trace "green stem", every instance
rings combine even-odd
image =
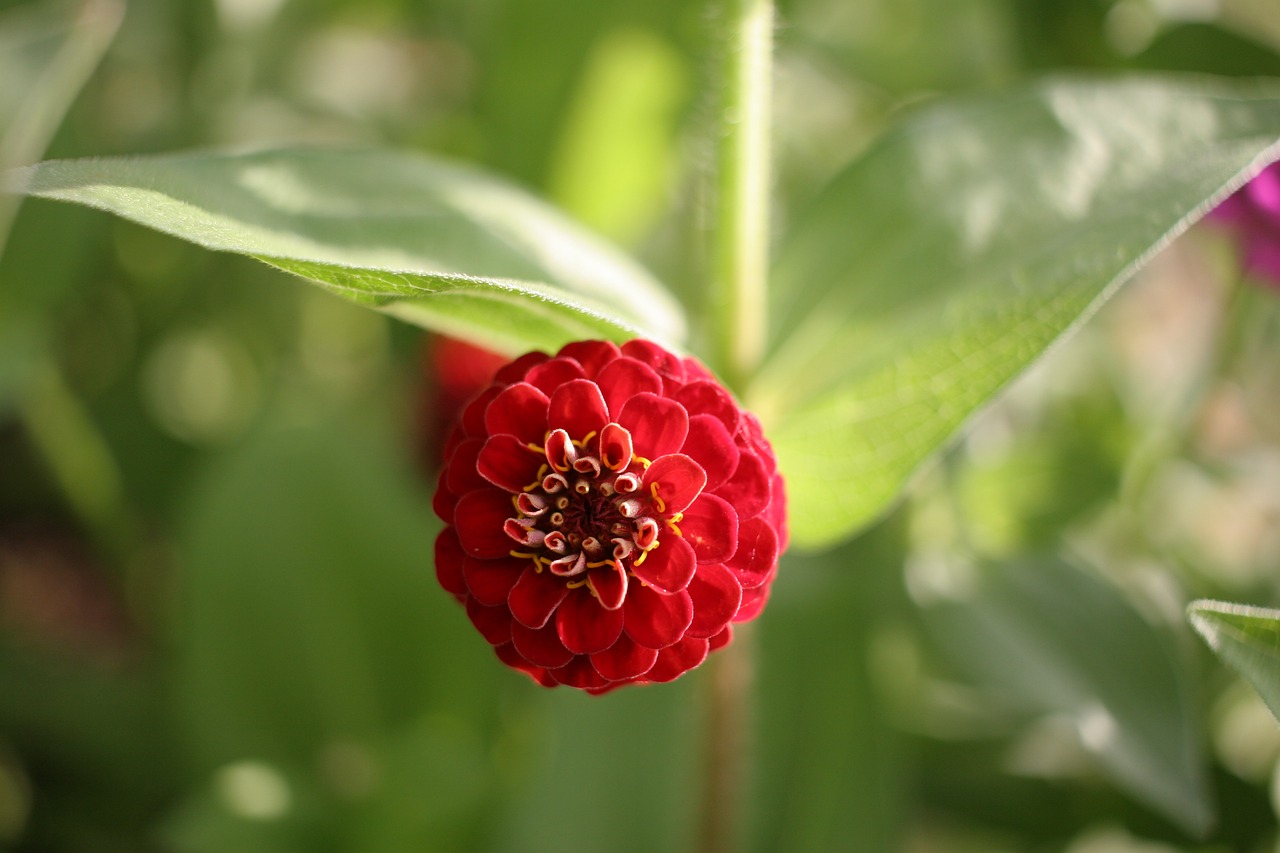
[[[720,91],[714,230],[711,256],[713,289],[711,311],[718,366],[729,385],[742,393],[763,359],[767,334],[767,284],[769,225],[771,98],[773,0],[717,0],[725,39],[721,46]],[[699,831],[699,849],[707,853],[728,853],[735,848],[747,751],[754,658],[749,633],[740,626],[735,642],[707,663],[705,712],[706,722],[703,799]]]
[[[773,9],[771,0],[721,0],[725,37],[722,55],[714,242],[712,259],[714,290],[713,319],[720,366],[730,384],[740,391],[759,366],[765,347],[767,331],[767,280],[769,228],[771,89]]]

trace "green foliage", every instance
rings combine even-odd
[[[281,150],[244,154],[191,155],[145,159],[52,162],[9,174],[9,187],[17,191],[99,207],[209,248],[261,258],[356,300],[381,307],[399,317],[512,354],[595,335],[620,340],[643,335],[671,343],[683,338],[685,323],[675,302],[634,262],[588,235],[586,231],[498,178],[417,155],[374,151]]]
[[[942,103],[919,111],[839,176],[790,231],[780,249],[775,278],[776,344],[750,398],[765,414],[789,484],[796,540],[816,546],[840,540],[886,509],[910,475],[979,408],[1099,304],[1212,202],[1274,155],[1279,128],[1276,90],[1162,80],[1076,81],[1054,81],[1009,95]]]
[[[1274,715],[1280,720],[1280,610],[1198,599],[1188,606],[1188,618],[1197,631],[1218,656],[1235,668],[1254,686]]]

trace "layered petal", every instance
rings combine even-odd
[[[608,610],[602,608],[595,598],[583,588],[578,588],[562,602],[556,613],[556,627],[561,641],[571,652],[581,655],[588,655],[603,651],[613,645],[622,633],[624,618],[622,609]]]
[[[465,552],[470,556],[482,559],[493,559],[509,555],[515,543],[502,532],[506,521],[512,514],[512,503],[508,494],[496,488],[490,487],[466,493],[458,500],[455,521],[458,537]]]
[[[637,678],[643,675],[652,667],[658,656],[658,650],[637,643],[624,633],[610,647],[590,656],[591,663],[600,675],[609,681],[623,681]]]
[[[523,443],[541,443],[547,428],[547,419],[550,400],[547,395],[533,385],[522,382],[503,388],[484,410],[484,426],[486,435],[509,434],[514,435]]]
[[[687,630],[693,618],[693,605],[689,594],[683,591],[668,595],[661,594],[648,587],[637,586],[628,596],[623,606],[624,630],[629,637],[640,645],[654,649],[664,648],[679,640]]]
[[[723,562],[733,556],[738,546],[739,526],[737,513],[728,502],[714,495],[703,494],[699,496],[683,513],[679,526],[683,539],[692,547],[699,564]]]
[[[687,589],[695,612],[686,634],[697,637],[711,637],[723,630],[737,614],[742,601],[743,591],[735,576],[723,564],[702,565]]]
[[[616,415],[616,421],[630,432],[636,454],[652,460],[667,454],[678,452],[683,445],[688,431],[688,413],[680,404],[652,393],[642,392],[628,399]]]
[[[564,429],[571,438],[580,439],[591,433],[598,433],[609,420],[609,412],[600,390],[594,381],[583,379],[576,379],[558,387],[551,396],[549,416],[550,429]]]
[[[691,458],[682,454],[672,453],[656,459],[644,472],[642,479],[642,490],[653,497],[659,513],[667,516],[685,510],[701,494],[706,482],[706,475],[702,468]]]
[[[697,560],[691,546],[678,536],[664,535],[656,548],[647,552],[643,560],[633,563],[632,573],[643,583],[663,593],[673,593],[683,589],[688,585],[697,568]]]
[[[515,648],[523,658],[538,666],[553,669],[567,665],[574,656],[560,640],[555,623],[549,623],[538,629],[529,628],[517,621],[511,621],[511,639]]]
[[[528,565],[513,585],[508,596],[507,604],[513,617],[524,626],[535,629],[542,628],[569,593],[567,585],[547,571],[539,572],[532,565]]]

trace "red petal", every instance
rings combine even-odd
[[[625,633],[638,644],[651,648],[660,649],[672,644],[683,636],[693,617],[693,606],[689,594],[683,591],[668,595],[662,595],[648,587],[636,586],[630,592],[623,606]]]
[[[685,377],[684,365],[680,358],[657,344],[643,339],[634,339],[623,344],[621,348],[622,354],[636,359],[648,365],[665,379],[670,379],[683,384]]]
[[[739,610],[743,594],[740,584],[728,569],[718,564],[702,565],[687,589],[693,603],[694,613],[692,621],[686,633],[695,637],[712,637],[721,631],[733,618]]]
[[[711,415],[699,414],[690,417],[688,433],[681,451],[695,460],[707,474],[706,489],[712,490],[728,481],[738,466],[739,452],[729,432],[720,421]]]
[[[570,358],[557,357],[534,367],[528,372],[524,380],[538,388],[550,397],[556,388],[573,380],[584,378],[584,372],[578,362]]]
[[[547,395],[532,385],[520,382],[504,389],[494,398],[485,411],[485,430],[489,436],[504,433],[514,435],[523,443],[535,443],[541,445],[546,432],[549,401]]]
[[[471,621],[490,644],[495,646],[511,642],[513,621],[507,608],[501,606],[495,607],[485,607],[472,598],[468,598],[466,605],[466,612]]]
[[[596,341],[577,341],[569,343],[562,347],[557,354],[558,357],[568,357],[573,359],[581,365],[587,378],[594,379],[606,364],[618,358],[621,353],[617,346],[611,342],[595,340]]]
[[[636,454],[653,460],[668,454],[678,452],[685,440],[688,430],[688,413],[676,402],[648,392],[635,395],[624,403],[615,420],[630,432]]]
[[[660,501],[659,512],[666,516],[685,510],[702,493],[707,477],[702,468],[691,458],[682,454],[672,453],[655,459],[642,475],[642,492]]]
[[[713,652],[728,645],[732,641],[733,635],[732,625],[726,625],[722,631],[709,639],[710,652]]]
[[[690,637],[686,636],[677,643],[661,650],[655,664],[646,674],[646,679],[653,682],[669,682],[701,664],[706,658],[709,652],[709,643],[707,639]]]
[[[432,498],[432,506],[435,513],[445,524],[452,524],[458,496],[448,489],[447,483],[448,469],[441,469],[438,479],[436,489]]]
[[[786,549],[789,541],[789,534],[786,521],[786,502],[785,485],[781,474],[775,473],[772,480],[771,487],[772,497],[769,505],[761,515],[777,532],[779,541],[779,554]]]
[[[437,580],[446,591],[460,598],[465,597],[468,592],[463,573],[466,557],[454,528],[446,527],[438,535],[434,544],[434,555]]]
[[[565,582],[547,572],[537,572],[532,565],[528,564],[511,589],[507,603],[511,613],[518,622],[530,628],[536,629],[545,626],[550,618],[569,592]]]
[[[762,518],[754,518],[740,522],[737,550],[725,564],[735,575],[745,589],[756,588],[770,581],[775,575],[779,551],[777,535],[771,526]]]
[[[482,480],[513,493],[520,493],[528,485],[538,480],[538,473],[544,459],[540,452],[536,452],[514,435],[502,433],[493,436],[481,444],[474,467]]]
[[[503,531],[504,522],[515,513],[509,494],[493,487],[468,492],[459,499],[455,512],[455,522],[459,539],[465,552],[470,556],[482,559],[492,559],[507,556],[516,545]]]
[[[611,681],[619,681],[637,678],[649,670],[657,659],[658,651],[638,644],[624,633],[618,639],[611,647],[590,656],[590,660],[594,668],[605,678]]]
[[[718,419],[725,427],[730,436],[736,435],[740,424],[740,409],[728,391],[714,381],[693,381],[674,392],[672,398],[681,403],[690,414],[708,414]]]
[[[586,657],[576,657],[563,667],[550,670],[548,674],[558,683],[584,690],[597,691],[608,686],[608,682],[597,672]]]
[[[678,523],[683,539],[690,544],[700,564],[724,562],[733,555],[738,545],[739,527],[737,514],[727,502],[715,495],[703,494],[683,511],[683,519]]]
[[[602,608],[595,598],[582,587],[566,598],[557,610],[556,627],[561,641],[568,649],[576,654],[591,654],[602,651],[615,643],[623,630],[623,614],[621,609],[609,610]]]
[[[523,657],[535,665],[552,669],[567,665],[574,655],[560,642],[555,624],[548,624],[539,630],[529,628],[514,620],[511,624],[511,637],[516,650]]]
[[[528,674],[533,680],[545,687],[553,687],[558,683],[548,675],[546,670],[524,659],[514,647],[511,642],[494,647],[494,650],[500,660],[507,665]]]
[[[739,435],[751,449],[757,453],[765,464],[767,472],[771,475],[775,473],[777,468],[776,458],[770,444],[764,436],[763,429],[757,417],[749,411],[743,411],[741,418],[741,427]]]
[[[481,604],[488,606],[506,605],[511,589],[525,568],[529,567],[530,561],[509,557],[495,560],[480,560],[466,557],[462,570],[466,586],[472,596]]]
[[[599,606],[607,610],[618,610],[625,599],[628,587],[628,581],[626,572],[618,562],[611,560],[608,564],[591,570],[588,576],[588,585],[595,593]]]
[[[624,472],[631,463],[634,450],[632,440],[629,432],[619,424],[611,422],[602,429],[598,445],[600,460],[604,467],[615,472]]]
[[[658,374],[645,364],[633,358],[621,357],[604,366],[596,379],[608,406],[609,411],[616,416],[628,399],[641,393],[662,394],[663,384]]]
[[[573,439],[580,440],[589,433],[600,431],[609,420],[607,408],[599,387],[591,380],[579,379],[566,383],[555,390],[550,400],[549,424],[551,429],[564,428]]]
[[[739,453],[738,465],[732,477],[724,484],[714,489],[714,493],[728,501],[736,510],[741,520],[757,516],[769,505],[771,498],[771,476],[757,454],[745,450]]]
[[[447,473],[446,483],[450,491],[457,496],[489,485],[483,477],[478,473],[476,464],[478,455],[485,442],[482,438],[471,438],[460,443],[447,463],[445,469]]]
[[[546,361],[551,357],[540,351],[533,351],[524,354],[498,370],[495,376],[495,381],[504,385],[514,384],[523,381],[528,371],[533,367]]]
[[[751,589],[744,589],[742,603],[732,621],[738,623],[749,621],[759,615],[767,602],[770,594],[771,586],[767,584]]]
[[[669,532],[662,534],[657,547],[649,551],[643,561],[632,565],[632,571],[638,579],[662,593],[673,593],[685,588],[696,571],[697,561],[691,546],[682,539]]]
[[[463,411],[460,421],[460,425],[466,437],[482,437],[486,434],[485,423],[485,413],[489,404],[504,390],[502,385],[491,385],[479,394]]]

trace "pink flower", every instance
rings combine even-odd
[[[1233,225],[1243,246],[1244,257],[1243,262],[1246,270],[1276,286],[1280,286],[1280,162],[1270,165],[1240,190],[1225,201],[1211,213],[1214,218]]]
[[[433,508],[446,525],[435,543],[438,581],[466,607],[469,618],[504,662],[546,686],[565,684],[598,694],[627,683],[667,682],[702,663],[709,652],[730,642],[732,623],[753,619],[763,607],[786,539],[784,490],[775,457],[754,416],[741,410],[727,391],[696,360],[680,358],[651,342],[636,339],[618,347],[602,340],[570,343],[552,357],[540,352],[527,353],[499,370],[493,383],[464,410],[448,441]]]

